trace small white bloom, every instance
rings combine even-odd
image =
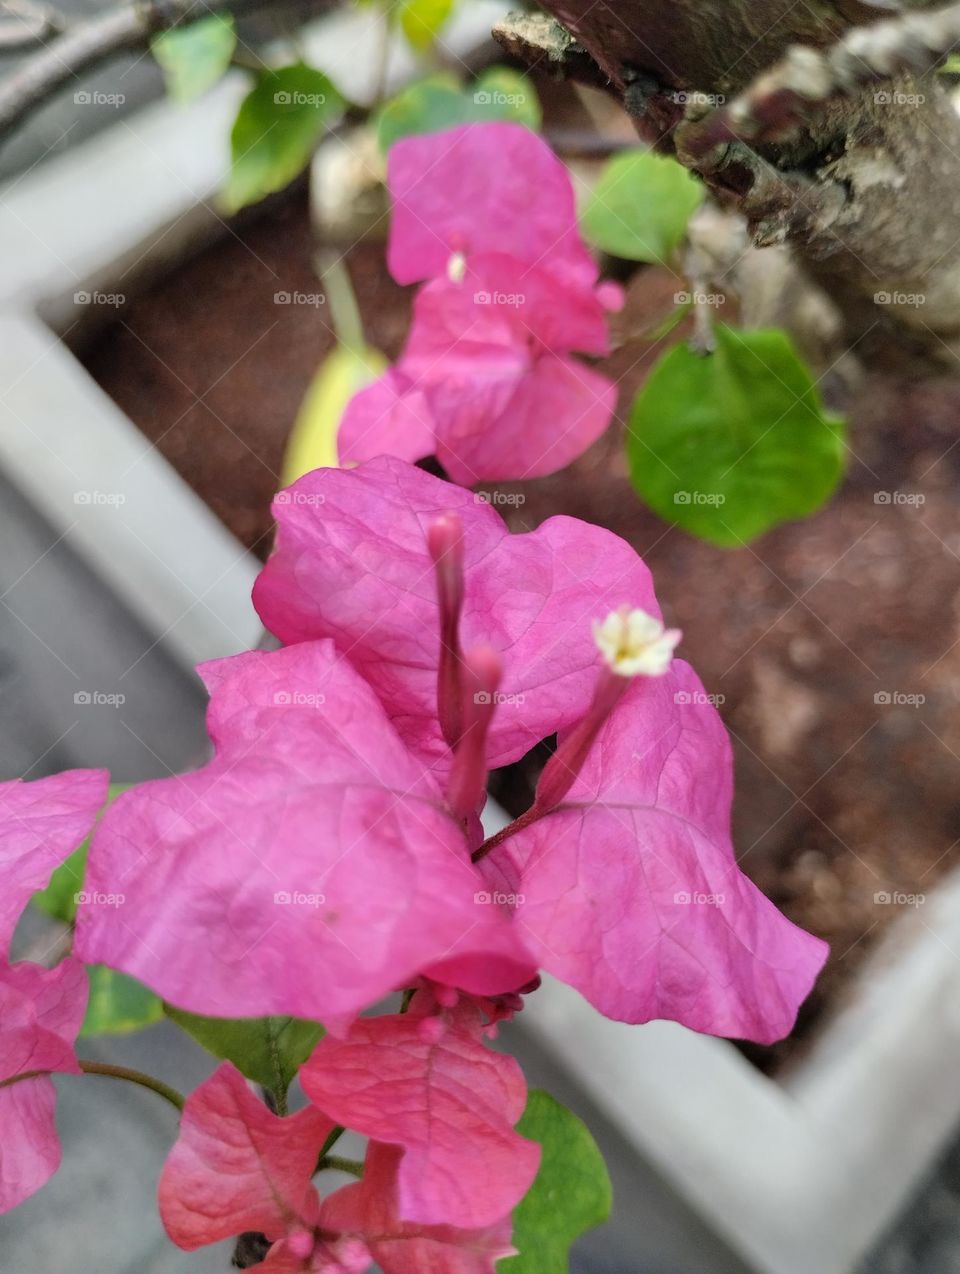
[[[465,255],[460,252],[453,252],[448,260],[447,267],[447,274],[450,281],[458,284],[462,282],[465,276],[467,263]]]
[[[605,660],[615,674],[626,677],[663,675],[669,668],[675,648],[683,635],[678,629],[665,629],[662,623],[641,609],[630,610],[624,606],[608,615],[601,623],[594,623],[594,638]]]

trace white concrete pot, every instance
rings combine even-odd
[[[960,1117],[960,877],[950,877],[922,909],[905,916],[860,979],[852,1006],[825,1030],[816,1047],[784,1084],[763,1077],[730,1045],[663,1022],[633,1029],[603,1020],[575,992],[549,981],[522,1019],[634,1144],[756,1269],[774,1274],[843,1274],[895,1214]],[[163,103],[119,124],[83,146],[20,177],[0,192],[0,467],[184,665],[250,648],[262,633],[249,596],[258,565],[88,375],[61,339],[78,320],[76,294],[122,292],[127,271],[174,263],[192,243],[221,229],[213,201],[227,168],[229,124],[244,89],[244,77],[231,75],[201,103],[185,110]],[[313,28],[307,53],[357,101],[368,95],[375,17],[371,10],[333,15]],[[462,54],[479,43],[502,10],[500,4],[471,0],[445,39]],[[390,65],[393,84],[412,74],[412,65],[398,52]]]

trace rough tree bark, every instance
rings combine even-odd
[[[920,359],[953,361],[960,353],[960,121],[944,78],[931,71],[945,52],[960,45],[960,5],[847,0],[611,0],[542,0],[543,7],[575,38],[623,100],[642,135],[701,174],[720,197],[746,214],[757,243],[788,242],[809,273],[823,284],[843,312],[849,340]],[[521,37],[504,36],[514,52],[527,44],[520,19]],[[571,55],[554,52],[554,60],[569,61]],[[876,304],[879,293],[893,299]]]

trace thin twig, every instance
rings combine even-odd
[[[180,1112],[184,1110],[185,1098],[177,1090],[148,1074],[134,1069],[85,1059],[76,1059],[81,1071],[86,1074],[123,1080],[157,1093],[172,1105]],[[45,1070],[32,1070],[22,1072],[0,1082],[0,1089],[35,1078],[50,1078],[53,1072]]]

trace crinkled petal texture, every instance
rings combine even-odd
[[[252,1092],[238,1069],[225,1062],[187,1099],[177,1140],[166,1161],[159,1184],[160,1217],[173,1243],[188,1251],[249,1231],[260,1232],[274,1242],[315,1224],[319,1207],[312,1179],[321,1149],[334,1124],[312,1106],[286,1119],[273,1114]]]
[[[386,453],[412,460],[435,450],[451,479],[466,486],[479,481],[543,476],[564,467],[589,447],[608,426],[616,403],[616,389],[609,380],[566,356],[573,351],[606,353],[607,330],[604,310],[593,287],[568,289],[545,270],[503,255],[480,256],[459,280],[444,278],[431,282],[418,295],[408,344],[396,368],[357,396],[347,409],[339,437],[341,462],[356,462]],[[425,448],[425,429],[432,423],[436,440]]]
[[[39,1190],[60,1166],[61,1150],[55,1124],[55,1091],[51,1078],[31,1072],[80,1073],[73,1047],[86,1010],[87,978],[80,962],[69,957],[50,970],[28,963],[0,966],[0,1135],[0,1213],[8,1211]],[[4,1083],[21,1075],[31,1075],[14,1083]]]
[[[503,122],[467,124],[444,132],[402,139],[390,148],[387,183],[393,201],[387,261],[394,279],[405,284],[445,275],[452,253],[463,253],[468,261],[476,254],[501,252],[508,243],[512,254],[529,264],[543,263],[566,281],[593,283],[597,267],[578,234],[573,187],[567,169],[542,140],[522,125]]]
[[[189,1011],[226,1016],[288,1014],[323,1021],[333,1030],[438,958],[485,947],[522,950],[507,919],[473,902],[482,882],[470,860],[463,832],[444,808],[435,781],[397,735],[374,693],[328,640],[217,661],[200,670],[213,694],[207,723],[217,751],[212,762],[194,774],[145,784],[120,797],[101,822],[90,852],[87,893],[112,894],[123,901],[117,908],[85,906],[80,910],[75,950],[85,961],[105,963],[143,981],[170,1002]],[[517,973],[529,965],[528,957],[518,954]]]
[[[372,1255],[385,1274],[495,1274],[497,1261],[516,1252],[511,1243],[511,1217],[480,1229],[466,1230],[447,1225],[427,1226],[400,1220],[398,1199],[398,1175],[404,1153],[399,1147],[371,1142],[366,1157],[363,1181],[338,1190],[323,1205],[323,1222],[334,1230],[360,1232],[365,1236]]]
[[[540,1147],[513,1131],[525,1108],[526,1085],[515,1059],[489,1050],[482,1041],[482,1017],[475,1006],[465,1002],[444,1021],[419,1017],[416,1012],[359,1020],[345,1039],[324,1038],[300,1073],[308,1097],[335,1121],[380,1141],[404,1147],[397,1183],[398,1215],[404,1221],[469,1229],[493,1226],[507,1216],[533,1183],[539,1165]]]
[[[827,945],[791,924],[738,869],[729,832],[733,768],[726,731],[692,669],[676,660],[667,676],[636,679],[608,719],[559,809],[508,839],[491,856],[487,877],[523,895],[516,914],[527,944],[547,971],[576,988],[607,1017],[634,1023],[660,1018],[678,1021],[699,1032],[769,1043],[787,1034],[826,957]]]
[[[90,832],[99,809],[106,800],[109,776],[105,770],[74,770],[30,782],[18,780],[0,783],[0,957],[7,953],[18,920],[31,895],[46,885],[52,873],[80,844]]]
[[[541,739],[579,720],[589,705],[596,680],[598,656],[591,625],[622,604],[660,616],[649,571],[630,546],[608,531],[571,518],[555,517],[528,534],[511,535],[497,512],[474,495],[394,459],[382,457],[349,471],[325,469],[308,474],[291,489],[295,499],[273,507],[279,524],[276,550],[256,582],[253,598],[265,625],[287,644],[330,636],[372,686],[403,739],[441,773],[449,762],[437,719],[437,682],[440,648],[440,620],[433,569],[424,538],[430,521],[445,511],[456,511],[465,527],[465,600],[460,635],[465,649],[488,643],[500,652],[505,667],[500,701],[490,729],[487,758],[492,769],[518,759]]]

